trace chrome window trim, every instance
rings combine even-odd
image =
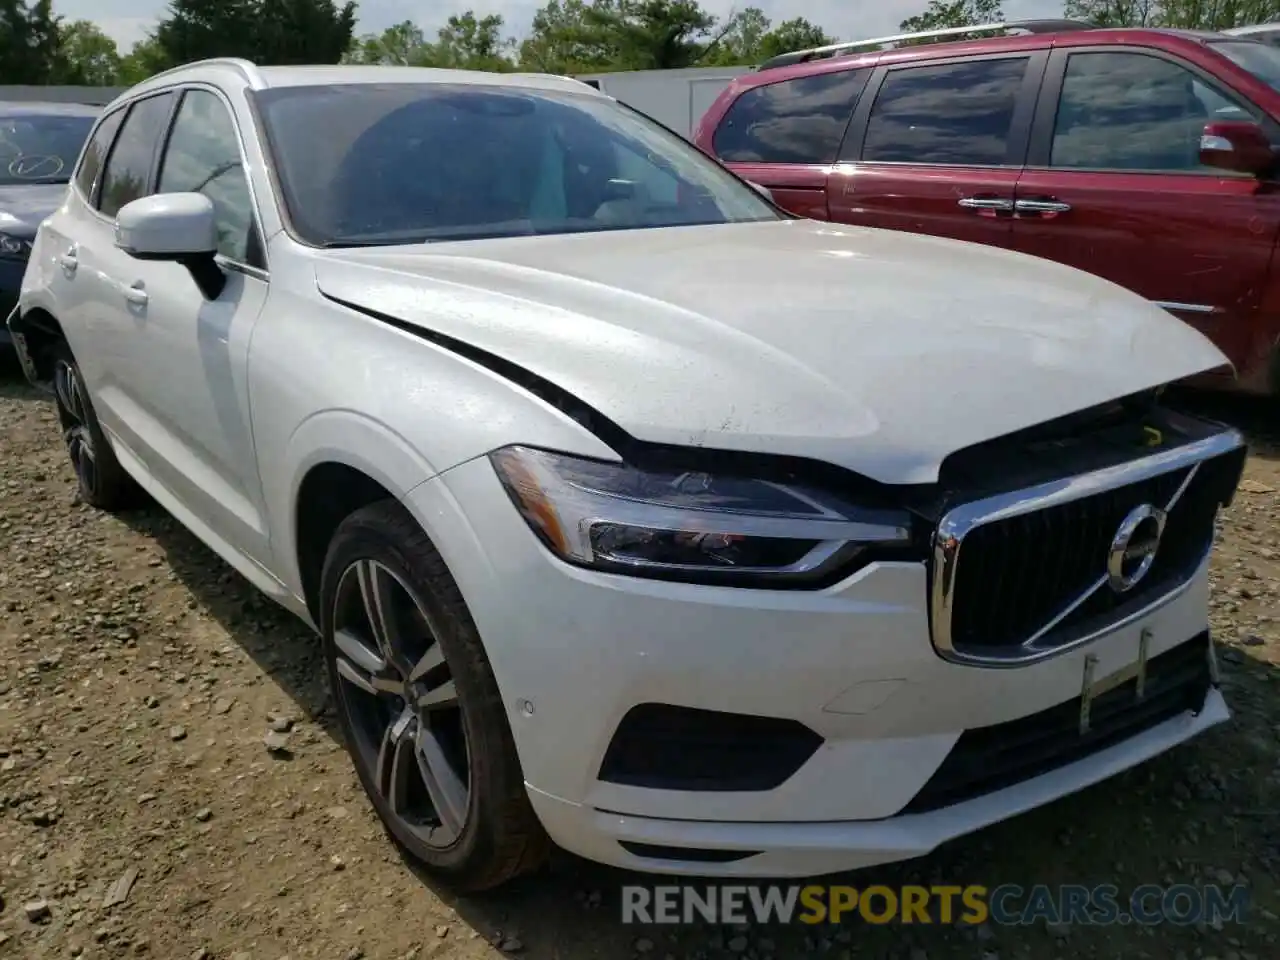
[[[1172,301],[1152,301],[1155,305],[1172,312],[1181,312],[1206,315],[1216,313],[1218,308],[1212,305],[1195,304]]]
[[[934,539],[932,581],[930,585],[931,632],[935,649],[943,659],[960,664],[994,667],[1017,667],[1039,662],[1075,649],[1138,620],[1177,598],[1195,581],[1188,577],[1145,606],[1098,629],[1049,648],[1035,644],[1107,582],[1105,558],[1100,558],[1100,578],[1023,643],[999,655],[965,653],[954,648],[951,633],[955,577],[963,539],[976,528],[996,521],[1035,512],[1188,467],[1193,470],[1165,506],[1166,512],[1181,498],[1202,462],[1241,448],[1246,444],[1240,431],[1229,429],[1182,447],[1089,473],[1077,475],[955,506],[940,519]]]

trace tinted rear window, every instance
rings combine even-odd
[[[1022,58],[971,61],[895,70],[888,74],[878,94],[869,120],[862,155],[863,161],[958,165],[1001,165],[1007,163],[1013,116],[1029,60]]]
[[[720,159],[731,162],[802,163],[833,163],[853,109],[867,81],[869,70],[856,70],[801,77],[749,89],[732,104],[716,130],[712,147]]]

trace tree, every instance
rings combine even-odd
[[[61,53],[59,26],[59,19],[53,15],[51,0],[39,0],[31,6],[24,0],[0,0],[0,80],[7,84],[28,84],[39,85],[52,82],[65,72],[65,61]]]
[[[783,22],[776,28],[770,31],[762,38],[758,55],[759,59],[751,62],[759,62],[786,53],[829,45],[837,41],[822,29],[802,17],[797,17]]]
[[[520,64],[527,69],[561,73],[689,67],[713,61],[722,40],[731,32],[735,17],[722,26],[694,0],[552,0],[534,16],[531,33],[520,49]]]
[[[121,57],[115,42],[90,21],[79,20],[62,24],[59,28],[59,41],[63,64],[63,75],[55,78],[55,82],[72,85],[111,86],[120,82]]]
[[[259,24],[255,33],[257,41],[257,55],[251,58],[259,64],[288,64],[337,63],[350,46],[356,21],[356,3],[350,0],[340,7],[332,0],[257,0]]]
[[[162,51],[167,65],[175,65],[213,57],[246,56],[253,58],[255,37],[257,5],[255,0],[171,0],[167,17],[158,24],[154,37],[157,47]]]
[[[501,36],[504,20],[500,15],[489,15],[479,18],[469,10],[462,14],[450,16],[438,33],[434,49],[434,65],[443,67],[493,71],[508,71],[514,68],[514,62],[506,55],[512,43]]]
[[[730,18],[716,46],[702,60],[715,65],[737,65],[758,62],[762,43],[771,26],[771,21],[759,7],[747,7]]]
[[[1100,27],[1142,27],[1154,24],[1159,8],[1158,0],[1067,0],[1063,14],[1069,18],[1083,20]]]
[[[922,32],[940,29],[957,28],[999,22],[1004,19],[999,0],[931,0],[924,12],[901,22],[900,27],[903,32]]]
[[[118,71],[118,84],[125,86],[131,86],[144,80],[167,68],[171,64],[168,56],[155,37],[151,36],[135,44],[131,51],[121,59]]]
[[[663,69],[689,67],[697,64],[706,52],[718,43],[724,33],[713,34],[718,19],[706,12],[696,0],[619,0],[614,4],[597,3],[585,10],[585,24],[616,47],[618,56],[617,69]]]
[[[174,65],[211,57],[228,56],[242,57],[259,64],[336,63],[350,47],[355,21],[355,3],[350,0],[340,9],[332,0],[171,0],[168,17],[159,24],[154,38],[169,64]]]
[[[802,17],[793,18],[774,27],[769,19],[759,8],[747,7],[727,21],[718,42],[712,45],[699,62],[716,65],[754,65],[784,53],[821,46],[834,42],[823,30]]]
[[[355,40],[347,54],[343,57],[344,62],[375,65],[422,66],[429,62],[433,53],[423,31],[411,21],[404,21],[385,30],[380,34],[367,34]]]
[[[1280,19],[1280,2],[1276,0],[1157,0],[1151,5],[1159,8],[1152,20],[1158,25],[1185,29],[1216,30],[1239,26],[1271,22]]]
[[[593,7],[604,7],[611,10],[617,8],[617,0],[550,0],[547,4],[535,12],[529,36],[520,46],[518,60],[523,69],[562,74],[585,73],[607,71],[616,65],[617,51],[597,28],[587,23],[587,11]]]
[[[440,67],[494,71],[510,71],[515,65],[509,54],[513,41],[502,38],[503,18],[497,15],[478,17],[469,10],[461,14],[450,16],[443,27],[439,28],[435,42],[428,41],[423,30],[412,22],[406,21],[389,28],[380,34],[367,34],[356,40],[344,58],[344,62],[370,64]]]

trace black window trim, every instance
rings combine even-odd
[[[732,163],[792,168],[830,167],[839,162],[839,157],[856,115],[875,79],[876,67],[872,64],[849,64],[841,69],[792,76],[749,87],[741,92],[726,109],[718,121],[712,134],[711,147],[714,158],[726,165]],[[865,78],[857,91],[845,121],[844,128],[836,142],[835,158],[829,161],[811,162],[779,161],[764,160],[756,161],[727,160],[722,157],[716,145],[716,139],[723,125],[736,106],[748,95],[781,84],[829,76],[838,76],[848,74],[862,74]]]
[[[1130,44],[1100,44],[1056,48],[1050,57],[1037,103],[1025,169],[1066,174],[1103,174],[1178,177],[1206,177],[1235,180],[1244,178],[1208,168],[1201,170],[1171,170],[1098,167],[1055,167],[1050,164],[1054,133],[1067,66],[1071,56],[1079,54],[1138,54],[1167,62],[1187,70],[1197,79],[1213,90],[1228,94],[1248,107],[1273,143],[1280,144],[1280,126],[1250,98],[1208,71],[1178,55],[1160,48]]]
[[[95,186],[94,197],[88,208],[99,220],[111,224],[115,224],[115,218],[102,213],[100,209],[100,199],[106,171],[119,144],[120,134],[124,129],[137,105],[148,100],[164,97],[170,97],[169,112],[161,131],[166,131],[172,122],[177,104],[180,98],[175,96],[178,86],[171,86],[151,91],[130,100],[119,109],[126,111],[108,152],[103,161],[104,179]],[[160,152],[160,146],[167,134],[163,133],[153,146],[147,181],[144,185],[146,192],[144,196],[154,193],[158,159]]]
[[[151,188],[153,193],[157,190],[174,128],[182,105],[188,93],[197,90],[211,94],[222,103],[227,112],[236,136],[236,142],[250,196],[252,227],[246,251],[247,260],[242,262],[219,253],[214,257],[220,265],[263,281],[269,280],[269,267],[266,257],[266,247],[261,226],[262,218],[256,193],[253,186],[244,137],[233,108],[222,90],[209,84],[198,82],[187,82],[176,88],[178,96],[165,127],[153,165],[154,182]]]
[[[96,213],[97,199],[101,189],[101,172],[105,170],[106,162],[114,148],[115,143],[132,102],[103,113],[93,125],[81,151],[80,156],[69,181],[69,187],[88,207]],[[106,146],[98,177],[93,185],[92,196],[85,195],[78,182],[88,155],[89,146],[104,125],[117,116],[120,116],[120,124],[111,136],[110,142]]]
[[[1048,47],[987,54],[913,59],[878,66],[864,89],[837,156],[836,164],[872,164],[885,167],[933,167],[951,169],[1021,169],[1026,163],[1037,101],[1050,53]],[[868,161],[862,159],[869,119],[888,75],[895,71],[931,68],[961,63],[1004,60],[1023,59],[1028,61],[1012,115],[1005,162],[1000,164],[968,163],[964,164],[911,161]]]

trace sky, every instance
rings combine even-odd
[[[759,6],[775,23],[802,15],[839,39],[858,39],[895,33],[900,21],[923,10],[929,0],[701,0],[705,9],[721,17],[745,6]],[[70,19],[94,20],[125,52],[145,35],[167,7],[167,0],[54,0],[55,12]],[[447,4],[417,0],[359,0],[359,33],[376,32],[401,21],[412,19],[431,34],[452,11]],[[457,0],[457,12],[470,8],[479,15],[502,14],[509,36],[523,36],[534,13],[546,0]],[[1007,19],[1060,16],[1063,0],[1004,0],[1003,7]]]

